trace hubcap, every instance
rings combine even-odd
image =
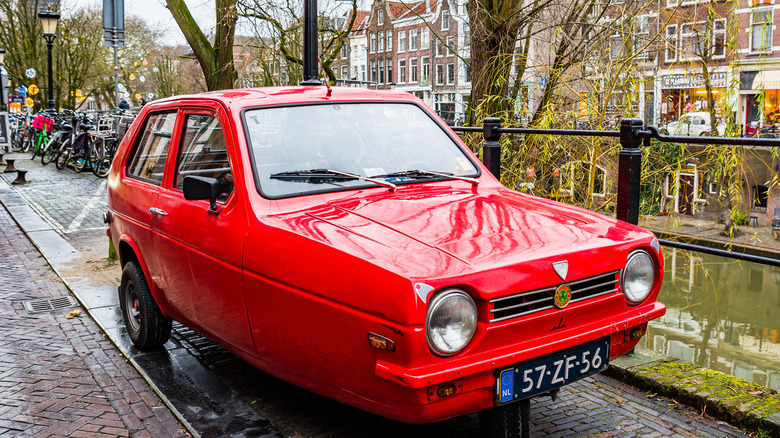
[[[138,298],[134,285],[131,283],[127,285],[125,297],[125,307],[129,312],[127,320],[130,330],[137,332],[140,328],[140,314]]]

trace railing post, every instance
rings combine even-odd
[[[499,141],[502,134],[496,130],[501,127],[501,122],[500,118],[492,117],[486,117],[483,122],[483,134],[485,141],[483,148],[483,163],[496,178],[500,180],[501,166],[501,147]]]
[[[641,153],[639,146],[643,140],[636,134],[643,129],[643,120],[635,118],[621,119],[620,132],[620,142],[622,147],[619,157],[617,210],[617,219],[638,225],[641,164]]]

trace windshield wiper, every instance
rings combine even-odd
[[[279,179],[290,181],[306,181],[315,183],[338,180],[352,180],[357,179],[371,182],[386,188],[390,191],[396,190],[396,185],[392,183],[378,179],[363,176],[346,172],[327,169],[313,169],[311,170],[303,170],[283,172],[270,175],[270,178]]]
[[[479,184],[479,180],[473,178],[458,176],[450,173],[429,171],[416,169],[414,170],[401,171],[380,175],[374,175],[377,177],[386,177],[390,178],[395,177],[428,177],[428,178],[436,176],[455,179],[471,183],[474,187]]]

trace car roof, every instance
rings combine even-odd
[[[290,104],[343,101],[373,102],[378,101],[401,101],[418,102],[417,98],[408,93],[391,90],[372,90],[354,87],[331,87],[329,94],[327,86],[290,86],[286,87],[271,87],[221,90],[189,95],[182,95],[153,101],[154,105],[187,100],[214,100],[222,102],[226,106],[238,110],[248,107]]]

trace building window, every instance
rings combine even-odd
[[[392,74],[393,70],[393,62],[392,58],[387,58],[386,62],[387,70],[387,83],[391,83],[393,82],[393,78]]]
[[[454,55],[455,45],[455,38],[451,36],[449,38],[448,36],[446,40],[447,44],[447,56],[452,56]]]
[[[343,59],[347,58],[348,48],[346,43],[342,45],[341,52],[341,58]]]
[[[410,61],[410,82],[415,84],[418,80],[418,73],[417,58],[411,58]]]
[[[423,50],[428,49],[430,46],[430,31],[427,29],[421,29],[420,32],[420,36],[421,40],[420,43],[420,48]]]
[[[436,44],[436,56],[439,57],[443,57],[444,51],[444,45],[442,40],[438,38],[437,37]]]
[[[442,64],[437,64],[436,67],[436,84],[439,85],[443,85],[444,81],[444,65]]]
[[[376,62],[373,60],[371,60],[370,63],[370,81],[372,82],[376,82]]]
[[[444,31],[449,30],[450,20],[450,15],[449,11],[445,6],[442,11],[442,25],[441,29]]]
[[[425,83],[426,86],[430,81],[430,61],[428,56],[426,56],[421,58],[421,66],[422,72],[421,81]]]
[[[704,56],[710,55],[714,58],[725,58],[725,19],[718,19],[713,21],[713,28],[708,30],[707,21],[684,23],[680,25],[680,51],[679,60],[697,60]],[[711,38],[707,37],[709,32]]]
[[[344,79],[348,79],[348,68],[346,65],[341,67],[341,78]]]
[[[753,194],[753,210],[766,211],[768,204],[768,187],[761,185],[755,185],[752,190]]]
[[[360,66],[361,68],[361,79],[362,81],[366,81],[366,65],[364,64]]]
[[[384,83],[384,60],[380,59],[378,62],[379,79],[378,80],[379,83]]]
[[[447,84],[454,84],[455,80],[455,63],[451,63],[447,65]]]
[[[376,51],[376,34],[374,33],[370,33],[369,36],[369,52],[371,53],[375,53]]]
[[[377,11],[377,24],[379,25],[383,25],[384,23],[384,16],[383,12],[385,12],[381,9]]]
[[[471,76],[470,59],[467,59],[463,61],[464,71],[464,76],[465,82],[471,82]]]
[[[378,33],[378,37],[377,50],[378,52],[382,52],[385,50],[384,45],[384,32],[379,31],[381,32]]]
[[[667,25],[666,28],[665,55],[665,60],[667,63],[677,61],[677,43],[678,39],[677,32],[677,25]]]
[[[641,52],[637,55],[637,59],[648,59],[649,55],[648,47],[650,42],[650,15],[645,15],[637,17],[636,27],[634,34],[634,49]]]
[[[405,59],[401,59],[399,60],[398,69],[399,73],[398,74],[398,82],[401,83],[405,83],[406,81],[406,61]]]
[[[409,43],[410,45],[409,50],[412,51],[417,50],[417,45],[418,41],[417,40],[417,36],[418,32],[417,29],[411,29],[409,32],[409,38],[410,42]]]
[[[750,43],[750,52],[765,51],[771,51],[773,19],[771,8],[770,10],[761,10],[751,12],[750,34],[751,34]]]
[[[388,30],[384,33],[386,33],[386,50],[388,51],[392,51],[393,41],[392,30]]]
[[[402,30],[398,32],[398,52],[405,52],[406,48],[406,32]]]

